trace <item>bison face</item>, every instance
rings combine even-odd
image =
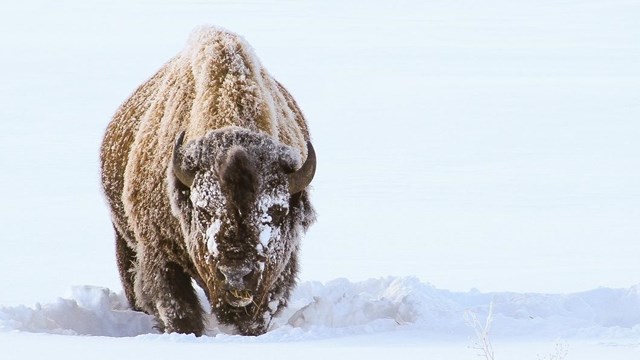
[[[315,172],[315,154],[309,142],[307,159],[301,167],[297,150],[278,143],[268,136],[238,129],[214,131],[202,138],[182,146],[184,133],[177,139],[174,151],[173,171],[180,184],[189,188],[188,205],[182,210],[190,213],[182,219],[189,219],[190,224],[183,224],[183,228],[190,228],[186,241],[189,247],[199,249],[196,267],[204,268],[205,274],[200,274],[204,279],[214,306],[229,305],[233,307],[243,307],[260,302],[270,301],[264,295],[278,278],[282,276],[293,252],[297,249],[302,227],[306,227],[304,207],[300,202],[300,194],[310,182]]]

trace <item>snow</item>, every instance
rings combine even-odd
[[[74,287],[69,296],[48,304],[31,306],[0,307],[0,343],[13,341],[19,333],[18,342],[29,338],[53,347],[61,338],[34,337],[36,333],[74,336],[86,341],[94,342],[89,336],[105,337],[99,347],[110,344],[143,346],[148,343],[159,344],[162,349],[170,343],[182,348],[190,344],[241,345],[242,351],[286,344],[287,348],[326,345],[338,347],[345,351],[356,345],[386,353],[408,345],[418,352],[444,346],[446,355],[459,351],[466,358],[472,358],[476,352],[473,348],[473,330],[465,319],[465,314],[472,313],[479,319],[486,319],[489,307],[493,305],[493,322],[491,335],[496,344],[496,352],[500,358],[509,358],[504,351],[515,344],[521,344],[521,349],[544,345],[547,352],[553,352],[554,346],[565,347],[574,359],[573,346],[598,346],[617,350],[626,349],[637,355],[640,332],[640,285],[627,289],[602,289],[572,294],[534,294],[463,292],[453,292],[436,288],[415,278],[399,278],[389,277],[358,282],[339,279],[327,283],[303,282],[293,294],[289,307],[273,321],[269,332],[259,337],[245,337],[234,335],[212,320],[204,338],[175,334],[157,334],[152,317],[128,309],[124,295],[102,287],[82,286]],[[114,342],[119,337],[130,338],[125,342]],[[371,358],[385,358],[380,354],[372,354]],[[109,349],[110,354],[117,354],[119,350]],[[30,352],[23,348],[21,356]],[[200,300],[207,301],[203,293]]]
[[[595,0],[514,2],[505,0],[353,1],[133,1],[28,0],[6,4],[0,14],[0,76],[1,165],[0,208],[0,359],[110,359],[144,353],[157,358],[217,356],[228,358],[400,358],[465,359],[477,357],[463,315],[469,310],[482,319],[493,300],[495,317],[492,331],[497,359],[539,359],[553,352],[557,343],[568,343],[568,359],[637,359],[640,355],[638,339],[638,255],[640,251],[640,148],[639,95],[640,91],[640,2],[625,0]],[[308,117],[319,164],[311,195],[320,217],[301,244],[301,282],[289,306],[266,335],[256,338],[235,337],[212,325],[209,337],[155,334],[148,316],[126,310],[115,265],[111,224],[99,187],[98,148],[104,128],[117,107],[143,81],[184,47],[192,28],[213,22],[246,37],[268,71],[288,88]],[[75,283],[100,285],[74,287],[70,295],[57,298]]]
[[[279,228],[275,228],[271,225],[273,222],[272,216],[270,215],[269,210],[275,207],[288,211],[289,204],[288,203],[288,193],[282,189],[277,189],[273,191],[273,193],[264,195],[259,199],[258,203],[260,218],[260,230],[259,239],[263,249],[269,249],[269,243],[272,238],[276,239],[280,239],[280,232]]]
[[[212,255],[217,256],[218,252],[217,246],[216,237],[221,227],[221,220],[216,218],[206,232],[207,246],[208,250]]]
[[[466,340],[473,334],[473,330],[465,320],[465,312],[471,312],[482,319],[486,318],[489,306],[493,303],[493,336],[499,339],[522,338],[529,340],[546,340],[584,338],[609,339],[636,339],[640,332],[639,286],[628,289],[600,289],[588,292],[558,295],[549,294],[481,293],[476,291],[457,293],[435,288],[414,278],[388,278],[353,283],[343,278],[326,283],[312,282],[302,283],[293,294],[289,307],[275,319],[269,332],[259,338],[276,341],[296,337],[300,339],[328,338],[337,336],[410,331],[419,331],[431,339]],[[16,330],[35,333],[127,337],[149,334],[157,334],[152,317],[130,310],[123,295],[105,288],[86,286],[73,287],[69,298],[61,298],[53,303],[33,306],[1,307],[0,312],[0,328],[5,331]],[[238,338],[212,320],[207,336],[215,338]]]
[[[259,237],[262,248],[266,248],[268,245],[270,238],[271,240],[272,229],[270,226],[266,225],[267,226],[264,226],[260,233]]]

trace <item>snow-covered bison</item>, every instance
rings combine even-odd
[[[285,306],[297,278],[299,239],[316,218],[306,190],[315,173],[316,159],[305,120],[293,97],[262,66],[249,45],[239,36],[222,29],[207,27],[193,31],[186,48],[137,89],[117,111],[107,129],[101,148],[102,183],[111,211],[116,240],[117,263],[127,298],[133,307],[156,316],[158,327],[166,332],[204,334],[206,317],[192,284],[192,279],[206,292],[213,313],[221,323],[235,326],[240,334],[257,335],[266,332],[273,316]]]

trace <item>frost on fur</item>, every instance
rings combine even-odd
[[[102,182],[111,210],[116,237],[118,264],[126,295],[132,307],[154,315],[160,328],[168,332],[203,334],[205,317],[191,283],[192,279],[206,291],[213,313],[220,322],[234,326],[243,334],[257,335],[266,331],[273,316],[286,305],[298,271],[297,254],[301,237],[315,219],[306,188],[315,173],[315,152],[311,162],[308,150],[309,134],[305,119],[289,92],[267,73],[246,41],[234,33],[215,27],[202,27],[193,32],[185,48],[135,91],[116,113],[106,132],[101,150]]]

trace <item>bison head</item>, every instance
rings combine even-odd
[[[314,221],[314,215],[304,191],[314,176],[316,165],[315,153],[311,143],[307,143],[308,156],[302,164],[298,149],[281,144],[268,135],[237,128],[228,128],[214,131],[201,138],[183,144],[184,132],[177,138],[173,153],[172,170],[179,204],[173,207],[186,235],[186,244],[192,254],[198,273],[207,288],[214,309],[224,307],[238,308],[271,306],[278,296],[272,290],[276,282],[286,276],[295,277],[295,264],[289,266],[303,231]]]

